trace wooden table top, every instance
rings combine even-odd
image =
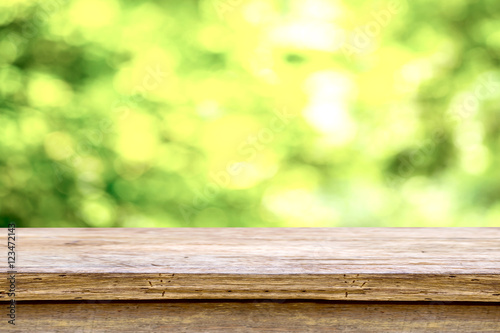
[[[17,228],[16,232],[17,280],[17,300],[62,300],[95,299],[128,300],[151,299],[303,299],[393,301],[467,301],[500,302],[500,228],[159,228]],[[0,300],[7,300],[7,262],[1,261]],[[7,232],[0,236],[7,244]]]

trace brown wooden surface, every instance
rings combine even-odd
[[[427,300],[500,302],[500,228],[293,228],[261,229],[257,228],[183,229],[21,229],[16,230],[17,274],[17,300],[124,299],[257,299],[266,298],[392,301],[423,301]],[[3,272],[0,277],[0,300],[7,300],[6,259],[0,263]],[[1,240],[6,244],[6,231]]]
[[[75,333],[98,332],[235,332],[368,332],[400,333],[413,332],[500,332],[500,306],[494,305],[381,304],[310,302],[193,302],[177,302],[135,303],[102,303],[44,304],[18,304],[17,330],[10,327],[9,332],[71,332]]]

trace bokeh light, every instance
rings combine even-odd
[[[313,226],[498,226],[500,219],[500,67],[500,2],[493,0],[416,1],[276,0],[197,0],[180,2],[148,0],[17,0],[0,3],[0,222],[5,226],[12,220],[22,227],[262,227]]]

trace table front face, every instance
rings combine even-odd
[[[101,301],[18,304],[18,318],[14,332],[203,332],[298,332],[382,332],[386,333],[419,332],[500,332],[500,304],[459,304],[438,302],[424,303],[384,303],[308,301],[287,301],[253,300],[251,301],[181,301],[159,302],[121,302]]]
[[[365,274],[324,274],[320,275],[294,274],[271,275],[263,274],[254,275],[248,274],[179,274],[167,273],[129,274],[125,273],[73,274],[36,273],[22,274],[17,273],[16,278],[17,301],[38,300],[148,300],[203,299],[225,300],[234,299],[300,299],[354,301],[437,301],[498,302],[500,298],[500,284],[498,276],[486,274],[465,275]],[[8,299],[7,294],[1,290],[8,287],[5,279],[0,282],[0,301]]]

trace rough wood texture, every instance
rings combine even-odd
[[[17,229],[16,243],[17,259],[17,300],[126,299],[315,299],[387,301],[473,301],[500,302],[500,228],[296,228],[262,229],[256,228],[186,229]],[[0,262],[0,300],[6,300],[6,260]],[[1,240],[6,243],[6,231]]]
[[[306,302],[263,302],[259,301],[241,302],[183,302],[132,303],[104,303],[42,304],[18,304],[19,318],[16,325],[17,329],[9,330],[15,332],[71,332],[75,333],[94,332],[246,332],[350,332],[383,333],[432,332],[500,332],[500,306],[482,305],[392,304]]]

